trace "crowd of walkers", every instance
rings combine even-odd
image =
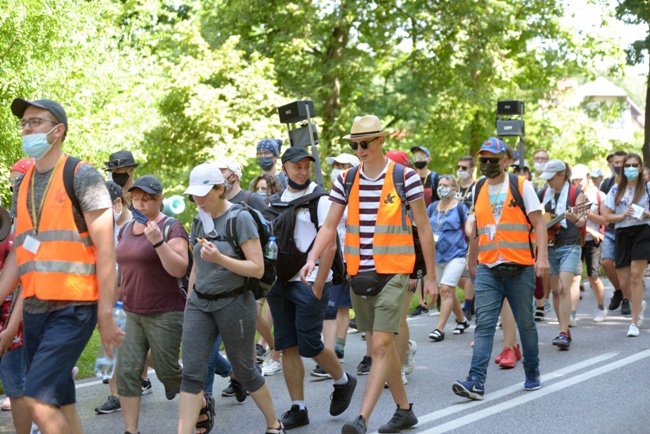
[[[312,180],[314,159],[305,147],[282,147],[282,140],[264,139],[257,144],[257,163],[262,171],[245,190],[241,185],[243,166],[231,157],[195,165],[183,193],[197,208],[189,233],[176,219],[163,213],[164,185],[154,175],[135,176],[138,165],[130,150],[116,151],[105,164],[108,181],[92,166],[66,154],[62,145],[69,129],[66,112],[56,101],[15,99],[12,105],[27,157],[11,166],[12,207],[5,220],[14,227],[0,245],[1,345],[0,377],[8,399],[1,406],[12,411],[16,433],[82,432],[75,399],[74,366],[97,324],[105,349],[119,348],[108,399],[95,409],[99,415],[122,411],[125,433],[137,434],[142,396],[153,391],[147,372],[153,367],[169,401],[178,396],[178,433],[209,433],[215,426],[214,374],[230,379],[222,394],[243,401],[250,395],[265,421],[259,432],[278,434],[310,423],[302,358],[311,358],[318,364],[308,375],[333,381],[329,413],[335,417],[345,413],[355,395],[357,376],[367,376],[359,412],[341,425],[342,434],[365,434],[384,386],[389,388],[396,410],[391,419],[375,428],[382,433],[397,433],[419,422],[405,386],[413,369],[417,342],[411,339],[406,318],[438,309],[439,315],[428,338],[433,342],[459,338],[475,324],[468,377],[452,384],[453,393],[474,400],[483,400],[497,323],[504,332],[504,347],[495,360],[502,368],[512,368],[523,358],[524,391],[541,388],[537,325],[553,307],[560,327],[552,343],[561,351],[570,350],[584,266],[595,301],[593,321],[602,322],[613,309],[631,317],[627,337],[639,336],[645,309],[643,278],[650,256],[650,189],[641,156],[619,150],[606,156],[612,175],[603,179],[601,170],[552,158],[543,148],[532,153],[534,168],[497,137],[487,138],[476,155],[458,158],[455,174],[439,174],[429,169],[432,149],[417,145],[406,152],[388,149],[389,134],[375,115],[357,116],[344,139],[352,150],[326,159],[331,169],[329,192]],[[367,350],[353,373],[342,369],[351,310],[355,329],[363,333]],[[267,293],[256,291],[269,266],[262,241],[268,228],[278,241],[277,280]],[[283,373],[290,403],[274,402],[265,377]],[[110,309],[121,299],[128,318],[122,331],[113,320]],[[600,267],[616,290],[606,306]],[[415,294],[417,308],[408,312]]]

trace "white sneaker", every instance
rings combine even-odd
[[[642,307],[641,311],[638,316],[638,326],[641,326],[642,322],[643,322],[645,310],[647,305],[645,300],[642,300]]]
[[[638,337],[640,333],[638,327],[633,323],[632,323],[629,328],[627,333],[627,337]]]
[[[32,421],[32,425],[31,429],[30,434],[40,434],[40,431],[37,425],[33,422]]]
[[[577,326],[577,322],[575,317],[576,316],[572,315],[570,317],[569,327],[575,327]]]
[[[605,321],[607,315],[607,311],[606,309],[600,310],[601,309],[596,309],[594,313],[593,321],[596,322],[601,322]]]
[[[268,359],[270,360],[265,361],[262,366],[262,374],[265,376],[270,376],[282,373],[282,364],[272,359]]]
[[[405,373],[404,369],[402,369],[401,374],[402,380],[404,385],[406,385],[408,384],[408,380]]]
[[[409,375],[413,372],[414,368],[414,357],[416,353],[417,347],[417,343],[413,340],[409,340],[409,346],[407,350],[405,359],[402,368],[403,373]]]

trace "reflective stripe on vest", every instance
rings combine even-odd
[[[534,259],[531,255],[529,241],[529,228],[524,211],[517,206],[510,206],[514,201],[509,187],[507,191],[506,198],[499,223],[495,222],[489,195],[489,185],[484,185],[476,199],[475,209],[477,222],[477,232],[479,239],[479,262],[483,264],[492,264],[502,258],[509,262],[525,265],[534,265]],[[488,225],[494,225],[496,229],[494,239],[490,240],[487,231]],[[524,177],[518,177],[518,184],[519,192],[523,190]],[[530,234],[531,240],[535,241],[534,234]]]
[[[23,179],[18,193],[16,217],[16,256],[24,297],[34,296],[42,300],[81,301],[94,301],[98,299],[98,283],[96,273],[96,250],[88,233],[79,233],[74,219],[72,203],[65,189],[63,177],[63,169],[68,156],[64,155],[52,176],[52,181],[44,201],[39,222],[38,233],[34,235],[34,228],[31,215],[28,208],[28,203],[34,167],[29,170]],[[36,255],[24,248],[24,243],[28,235],[37,238],[40,243]]]
[[[413,270],[415,262],[415,252],[410,218],[407,217],[407,231],[402,230],[402,203],[395,189],[393,178],[394,161],[389,161],[382,189],[376,223],[374,227],[373,246],[373,259],[376,271],[382,274],[410,274]],[[360,170],[358,170],[348,197],[348,205],[347,226],[344,251],[348,274],[354,275],[358,273],[360,265],[360,205],[359,200]],[[394,200],[388,200],[390,194]]]

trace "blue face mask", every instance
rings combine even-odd
[[[48,142],[47,137],[56,127],[56,126],[47,133],[37,133],[26,135],[22,137],[22,143],[24,152],[30,157],[34,158],[34,160],[39,160],[45,156],[49,152],[53,145]]]
[[[624,168],[624,174],[628,180],[632,181],[636,179],[639,175],[639,171],[637,168],[629,167],[628,168]]]

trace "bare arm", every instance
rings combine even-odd
[[[469,273],[472,278],[476,278],[476,274],[478,259],[478,240],[477,233],[476,220],[475,215],[470,216],[466,223],[466,230],[469,240],[468,247],[467,268]]]
[[[15,292],[13,305],[9,320],[4,330],[0,334],[0,355],[5,354],[11,346],[18,331],[18,329],[23,317],[23,300],[21,287],[18,287]]]
[[[246,259],[240,259],[232,258],[222,254],[213,243],[206,241],[202,242],[201,254],[201,258],[206,261],[215,263],[241,276],[258,278],[262,277],[264,270],[264,262],[262,249],[258,238],[250,239],[241,244],[242,250]]]
[[[345,211],[345,207],[335,203],[332,203],[325,221],[323,225],[319,230],[311,251],[308,256],[306,263],[300,271],[300,276],[303,283],[309,284],[306,279],[313,271],[315,267],[315,263],[320,257],[322,261],[327,258],[321,258],[327,247],[331,248],[331,244],[336,245],[335,238],[337,235],[337,227]]]
[[[633,213],[632,207],[627,208],[625,213],[621,214],[615,214],[615,211],[606,206],[602,206],[602,213],[604,217],[608,223],[616,223],[620,222]]]
[[[535,232],[537,248],[535,266],[535,270],[538,277],[547,277],[550,270],[548,259],[548,239],[546,225],[544,221],[543,215],[541,210],[529,213],[528,216],[533,226]]]
[[[185,276],[189,261],[187,249],[188,249],[188,243],[186,239],[182,237],[175,237],[163,243],[155,249],[166,272],[172,276],[178,278]],[[154,245],[156,245],[163,240],[163,235],[157,223],[150,220],[145,227],[144,233],[148,240]],[[141,224],[136,222],[135,224]]]
[[[17,287],[20,282],[15,250],[17,245],[14,243],[10,252],[4,264],[4,266],[0,275],[0,300],[6,299],[9,294]]]

